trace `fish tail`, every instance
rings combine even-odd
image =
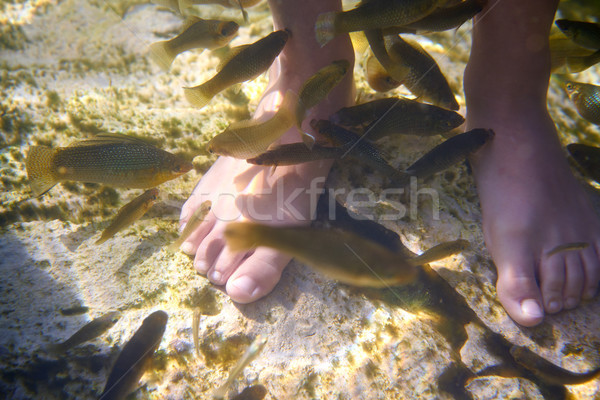
[[[55,153],[53,149],[43,146],[31,146],[27,155],[26,164],[27,174],[33,194],[37,197],[43,194],[52,188],[57,182],[56,178],[53,172],[53,160]]]
[[[99,245],[103,243],[109,239],[110,237],[109,235],[105,235],[105,232],[103,232],[103,233],[99,239],[95,242],[95,245]]]
[[[154,43],[149,46],[149,51],[150,57],[159,67],[165,71],[168,71],[173,61],[176,56],[170,49],[167,41],[160,41]]]
[[[234,222],[227,225],[224,232],[224,236],[231,251],[242,251],[252,249],[257,247],[258,241],[256,240],[260,233],[263,227],[257,224],[244,222]]]
[[[291,90],[287,90],[279,107],[278,113],[283,113],[287,118],[294,119],[296,118],[296,109],[300,101],[297,95]]]
[[[320,45],[322,47],[335,37],[335,21],[337,13],[335,12],[327,12],[319,15],[316,22],[315,27],[316,40]]]
[[[60,344],[52,344],[48,345],[45,349],[48,353],[52,354],[57,355],[64,353],[66,350],[66,348],[63,343],[58,343]]]
[[[189,88],[184,86],[184,94],[186,98],[190,103],[196,107],[201,108],[208,104],[215,95],[209,91],[205,83],[201,85],[194,87]]]

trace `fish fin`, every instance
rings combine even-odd
[[[88,139],[81,141],[74,142],[68,145],[68,147],[83,147],[93,145],[105,144],[120,143],[134,143],[147,145],[152,146],[152,144],[142,139],[134,137],[119,133],[108,133],[106,134],[99,134],[95,135]]]
[[[194,87],[184,87],[184,95],[188,102],[196,107],[201,108],[207,105],[214,96],[213,94],[208,92],[206,88],[205,84]]]
[[[157,64],[163,71],[168,71],[172,63],[175,58],[176,54],[175,54],[169,50],[168,41],[160,41],[151,44],[148,49],[151,60]]]
[[[285,112],[290,118],[295,119],[295,113],[296,107],[299,101],[298,95],[291,90],[287,90],[279,107],[278,112]]]
[[[268,176],[272,176],[276,171],[277,165],[273,165],[270,170],[270,175]]]
[[[365,36],[363,31],[358,31],[356,32],[349,32],[350,36],[353,47],[355,52],[363,55],[368,48],[369,47],[368,42]]]
[[[315,28],[316,39],[320,46],[322,47],[335,37],[335,21],[337,13],[335,12],[328,12],[319,14],[316,21]]]
[[[216,71],[219,72],[223,69],[226,64],[238,54],[242,51],[250,46],[249,44],[244,44],[246,45],[242,45],[231,48],[220,60],[220,61],[216,68]]]
[[[26,164],[27,173],[31,189],[35,197],[39,197],[40,196],[52,188],[57,182],[56,178],[53,172],[52,167],[53,159],[56,151],[46,146],[31,146],[27,155]]]
[[[195,16],[188,16],[184,21],[183,25],[182,26],[182,31],[184,31],[186,30],[194,24],[198,22],[202,21],[204,20],[200,18]]]
[[[231,222],[225,227],[224,236],[230,250],[236,252],[248,250],[256,247],[257,242],[253,239],[257,233],[255,228],[260,228],[261,226],[255,223],[241,222]]]
[[[416,265],[428,264],[435,261],[448,257],[461,252],[470,246],[468,241],[461,239],[459,239],[454,241],[441,243],[423,252],[422,254],[412,258],[408,260],[411,264]]]
[[[193,2],[190,0],[179,0],[178,3],[180,11],[180,13],[183,13],[183,10],[185,10],[193,6]]]
[[[62,342],[57,344],[51,344],[45,347],[45,350],[49,353],[54,355],[58,355],[62,354],[67,350]]]
[[[105,235],[105,231],[104,230],[100,238],[93,244],[98,245],[99,245],[107,241],[110,237],[109,235]]]
[[[301,133],[301,137],[303,142],[307,147],[308,148],[312,150],[314,145],[315,145],[316,141],[315,137],[310,134],[306,132],[300,131]]]
[[[248,13],[245,10],[242,4],[241,0],[237,0],[237,2],[241,11],[243,18],[245,23],[248,23],[249,21]]]

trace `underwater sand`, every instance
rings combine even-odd
[[[453,397],[440,389],[439,376],[459,357],[474,373],[498,361],[481,343],[481,328],[467,326],[468,340],[460,352],[448,339],[461,332],[441,332],[440,317],[430,310],[429,293],[398,290],[366,291],[339,284],[294,261],[289,265],[272,294],[251,305],[236,305],[193,269],[191,260],[181,253],[171,253],[164,247],[176,238],[179,210],[195,184],[216,158],[205,151],[207,141],[234,120],[250,117],[267,82],[264,75],[242,86],[242,94],[230,92],[218,95],[208,106],[198,111],[187,104],[181,89],[211,78],[219,59],[208,52],[190,51],[179,56],[167,74],[150,62],[145,51],[150,43],[173,36],[181,27],[181,19],[167,10],[138,1],[30,1],[0,2],[0,176],[3,184],[0,194],[0,398],[97,399],[120,349],[149,313],[160,308],[169,314],[169,321],[153,367],[142,379],[135,399],[207,399],[259,332],[270,338],[262,354],[246,369],[231,390],[229,398],[253,383],[266,386],[268,399],[404,399],[409,398],[444,399]],[[438,175],[426,183],[440,194],[439,219],[435,219],[427,196],[420,200],[417,218],[380,222],[398,233],[412,251],[420,251],[443,241],[463,238],[472,244],[467,252],[432,265],[464,298],[489,328],[517,344],[525,345],[560,366],[580,373],[600,365],[600,299],[586,303],[573,311],[549,317],[537,328],[521,328],[511,321],[495,298],[495,271],[483,243],[480,213],[473,182],[463,165]],[[28,145],[63,146],[94,133],[118,132],[145,138],[166,150],[194,158],[195,171],[160,186],[164,199],[139,222],[100,246],[93,245],[118,208],[141,192],[92,184],[62,183],[40,198],[23,201],[29,197],[25,161]],[[458,31],[418,39],[435,57],[457,95],[463,115],[462,74],[468,56],[470,23]],[[551,111],[565,144],[577,141],[600,142],[600,129],[579,117],[557,81],[552,81],[549,98]],[[466,389],[476,399],[543,399],[538,387],[524,379],[489,377],[473,380]],[[44,348],[67,338],[86,322],[114,308],[124,315],[108,333],[59,357],[49,356]],[[443,139],[404,137],[383,143],[394,166],[405,167]],[[329,175],[329,188],[367,187],[379,194],[382,177],[340,163]],[[273,29],[265,2],[249,10],[251,24],[242,26],[232,45],[253,42]],[[567,389],[578,399],[598,399],[600,384],[597,380]],[[205,313],[200,322],[200,357],[195,354],[192,337],[192,313],[197,306]],[[238,11],[212,7],[198,8],[200,17],[240,18]],[[363,77],[360,57],[355,72],[360,102],[374,98]],[[574,77],[581,82],[598,83],[598,66]],[[62,315],[77,305],[89,310],[78,315]],[[384,215],[392,205],[379,203],[375,214]]]

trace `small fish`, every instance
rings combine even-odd
[[[573,373],[554,364],[541,357],[524,346],[517,346],[515,345],[510,348],[510,353],[516,362],[523,367],[545,382],[554,385],[576,385],[585,383],[600,376],[600,367],[586,373]]]
[[[454,136],[435,147],[408,167],[405,172],[410,175],[423,179],[433,175],[450,167],[455,164],[464,160],[470,155],[478,150],[490,140],[494,135],[494,131],[487,129],[474,129],[467,132]]]
[[[241,11],[245,22],[249,21],[248,15],[244,8],[251,7],[259,3],[262,0],[179,0],[181,9],[187,9],[193,5],[202,4],[218,4],[224,7],[229,8],[239,8]]]
[[[195,351],[197,356],[200,356],[200,349],[199,332],[199,328],[201,313],[201,309],[199,308],[195,308],[193,312],[192,327],[193,339]]]
[[[168,247],[170,251],[177,251],[179,248],[187,239],[198,227],[204,220],[206,216],[211,209],[212,203],[210,200],[206,200],[197,208],[189,219],[184,227],[182,232],[179,238]]]
[[[292,91],[287,91],[278,110],[272,117],[265,121],[249,120],[245,120],[233,123],[227,129],[210,140],[208,146],[208,150],[212,153],[243,159],[255,157],[265,152],[271,144],[277,140],[289,129],[294,125],[294,110],[296,109],[297,97]]]
[[[340,158],[347,150],[343,147],[328,147],[318,144],[314,144],[312,148],[308,148],[304,143],[293,143],[289,144],[285,144],[274,147],[259,155],[253,158],[245,160],[251,164],[269,166],[279,166],[294,165],[307,162],[319,160]]]
[[[369,30],[364,32],[373,54],[381,66],[389,75],[393,81],[401,83],[408,77],[411,72],[410,67],[406,65],[402,62],[392,58],[388,51],[388,49],[385,45],[384,37],[381,29],[375,29],[373,30]]]
[[[65,341],[59,344],[52,345],[47,349],[54,353],[62,353],[78,345],[96,338],[108,330],[117,322],[121,315],[121,313],[117,311],[109,312],[89,322],[81,328]]]
[[[398,87],[401,83],[393,79],[389,73],[381,64],[375,56],[371,54],[367,57],[366,64],[366,78],[369,85],[373,90],[380,92],[386,92]]]
[[[451,89],[445,77],[439,68],[435,60],[416,42],[409,42],[396,35],[392,36],[386,36],[385,40],[387,49],[391,59],[396,62],[409,67],[410,71],[402,83],[417,97],[430,102],[435,105],[452,110],[458,110],[459,106]]]
[[[163,70],[168,70],[176,56],[185,51],[192,49],[199,48],[213,50],[227,45],[237,33],[239,25],[232,21],[206,20],[196,17],[189,17],[185,22],[181,33],[172,39],[151,44],[149,48],[150,56]]]
[[[435,261],[448,257],[452,255],[457,254],[463,251],[469,247],[469,242],[465,240],[459,239],[459,240],[444,242],[437,245],[427,250],[421,254],[413,257],[411,259],[412,262],[418,265],[428,264]]]
[[[152,362],[152,357],[159,346],[166,328],[168,316],[164,311],[156,311],[144,319],[141,326],[124,346],[115,363],[112,368],[105,387],[100,397],[100,400],[125,399],[128,394],[135,390],[141,377]]]
[[[600,50],[600,24],[589,22],[575,21],[564,19],[560,19],[555,21],[556,26],[569,38],[578,45],[593,50]]]
[[[567,149],[571,156],[581,168],[586,176],[600,183],[600,148],[579,143],[573,143],[568,145],[567,144]]]
[[[333,123],[349,127],[367,126],[364,134],[369,139],[374,141],[386,136],[397,134],[428,136],[435,135],[447,132],[459,126],[464,123],[464,118],[458,113],[439,107],[403,98],[384,98],[351,107],[342,108],[329,118]]]
[[[226,382],[212,393],[214,398],[223,398],[231,385],[248,365],[261,353],[267,342],[267,337],[259,334],[250,345],[244,354],[238,362],[232,369],[230,372]]]
[[[569,39],[560,33],[560,35],[556,34],[550,36],[549,41],[551,64],[551,72],[555,73],[567,72],[567,65],[568,59],[571,65],[574,60],[583,60],[594,53],[593,51],[579,46]]]
[[[447,0],[371,0],[363,2],[357,7],[351,10],[343,12],[329,12],[318,15],[315,30],[317,42],[323,46],[339,34],[351,32],[405,25],[421,19],[433,11],[438,6],[444,4]]]
[[[578,73],[583,71],[595,65],[600,62],[600,50],[586,56],[574,56],[566,57],[565,62],[565,66],[564,68],[567,73]],[[559,70],[554,72],[560,72]]]
[[[159,190],[155,188],[148,190],[125,205],[120,209],[111,223],[103,232],[100,238],[95,243],[96,245],[100,244],[113,237],[116,233],[132,224],[143,216],[152,206],[158,197]]]
[[[341,82],[350,67],[350,62],[346,60],[337,60],[320,69],[313,75],[304,82],[299,92],[296,110],[296,126],[300,129],[305,116],[306,111],[313,107],[325,99],[331,90]]]
[[[321,120],[311,122],[312,127],[322,135],[337,144],[348,148],[346,153],[360,160],[374,169],[380,172],[385,176],[389,178],[396,184],[402,186],[408,183],[409,175],[406,174],[389,164],[381,152],[367,140],[352,132],[342,127],[337,126],[326,120]]]
[[[171,9],[171,10],[177,12],[175,13],[181,14],[180,4],[180,0],[151,0],[151,3],[164,7]]]
[[[231,50],[235,53],[222,67],[216,75],[205,83],[198,86],[184,88],[184,93],[189,102],[199,108],[203,107],[218,93],[235,84],[254,79],[269,68],[275,59],[283,49],[290,35],[289,31],[283,30],[273,32],[267,36],[249,45],[240,46],[241,48]]]
[[[162,183],[175,178],[189,171],[193,168],[192,164],[183,160],[177,156],[157,148],[141,140],[123,135],[96,135],[95,138],[73,143],[67,147],[51,148],[43,146],[30,146],[26,162],[27,173],[34,196],[40,196],[49,190],[57,183],[63,181],[76,181],[107,184],[112,186],[145,189],[154,187]]]
[[[595,124],[600,125],[600,86],[577,82],[567,82],[565,87],[568,94],[580,115],[587,120]]]
[[[557,246],[552,249],[546,253],[546,257],[550,257],[551,256],[559,253],[568,251],[581,250],[586,248],[589,247],[589,243],[585,242],[575,242],[571,243],[568,243],[560,245]]]
[[[228,245],[232,251],[241,251],[263,246],[272,248],[294,257],[325,275],[344,283],[356,286],[369,287],[384,287],[401,284],[413,281],[417,275],[418,269],[408,258],[391,251],[379,244],[347,231],[296,226],[286,227],[276,227],[246,222],[230,223],[226,226],[224,234]]]
[[[419,20],[409,24],[397,27],[386,28],[383,33],[386,35],[404,33],[418,33],[439,32],[453,29],[457,29],[467,21],[472,18],[482,10],[484,1],[480,0],[467,0],[448,7],[441,7],[437,9],[430,14]]]

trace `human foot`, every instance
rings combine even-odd
[[[204,200],[212,200],[213,207],[207,218],[182,246],[182,251],[195,256],[194,266],[197,271],[207,276],[211,282],[223,286],[233,300],[242,303],[252,302],[268,294],[279,280],[283,269],[291,259],[270,249],[260,248],[248,253],[233,253],[226,247],[223,232],[227,223],[232,221],[251,220],[271,224],[309,224],[316,207],[317,199],[331,165],[331,161],[321,161],[286,167],[278,167],[273,173],[270,168],[250,165],[244,161],[221,156],[203,177],[182,209],[181,220],[184,224]],[[321,50],[314,38],[314,22],[319,13],[331,10],[338,10],[341,6],[337,0],[308,0],[301,3],[294,3],[294,9],[285,10],[292,5],[271,1],[275,29],[290,29],[292,36],[270,73],[270,84],[261,101],[254,118],[266,119],[276,111],[283,95],[288,89],[298,93],[303,82],[320,68],[336,60],[345,59],[353,63],[353,51],[348,37],[341,36]],[[351,72],[316,109],[309,111],[307,119],[326,118],[335,111],[352,103],[352,76]],[[295,127],[282,136],[281,144],[300,141],[300,134]]]
[[[489,116],[481,122],[474,116],[468,118],[468,127],[491,126],[496,132],[495,138],[472,159],[483,216],[483,230],[486,244],[498,271],[497,291],[499,299],[510,316],[517,322],[528,327],[541,323],[544,314],[574,308],[582,297],[589,300],[595,294],[600,276],[600,224],[585,193],[570,171],[563,153],[560,148],[551,119],[544,111],[527,113],[527,118],[520,119],[511,117],[493,119]],[[580,241],[590,243],[586,249],[555,254],[548,257],[549,251],[558,245]]]
[[[497,291],[499,299],[510,316],[521,325],[532,326],[541,322],[545,312],[552,313],[575,307],[580,301],[594,296],[600,279],[600,223],[583,189],[572,175],[546,107],[546,99],[550,70],[548,36],[558,1],[537,0],[528,2],[517,0],[489,1],[474,24],[472,49],[464,80],[467,109],[467,128],[492,128],[496,134],[493,140],[471,158],[482,210],[484,235],[487,247],[498,269]],[[582,250],[547,255],[557,245],[585,241],[590,245]]]

